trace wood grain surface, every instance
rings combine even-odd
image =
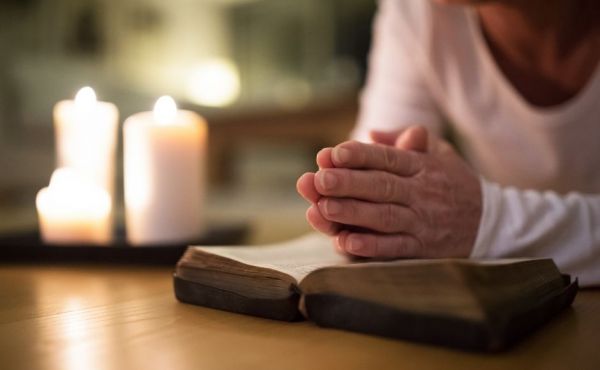
[[[124,267],[73,265],[0,265],[0,369],[11,369],[321,369],[600,369],[600,352],[598,338],[600,331],[600,290],[589,290],[580,292],[572,308],[532,336],[506,353],[492,355],[477,354],[320,328],[309,322],[286,323],[223,312],[176,302],[172,290],[171,269],[154,267]]]

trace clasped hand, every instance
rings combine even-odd
[[[317,230],[334,237],[334,245],[341,252],[356,256],[382,258],[418,258],[466,257],[471,253],[479,225],[482,207],[480,183],[478,177],[448,143],[440,139],[431,139],[423,127],[412,127],[398,134],[376,132],[372,134],[375,144],[366,144],[355,141],[347,141],[334,147],[321,150],[317,155],[318,173],[306,173],[299,178],[297,185],[299,193],[312,204],[306,212],[307,221]]]

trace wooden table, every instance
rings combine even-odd
[[[171,268],[83,265],[0,265],[0,369],[15,369],[263,369],[460,369],[600,369],[600,290],[582,291],[569,311],[507,353],[491,355],[477,354],[320,328],[308,322],[283,323],[183,304],[176,301],[171,288]]]

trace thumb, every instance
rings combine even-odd
[[[387,132],[388,131],[382,131],[372,130],[370,132],[370,136],[374,143],[392,146],[394,145],[397,139],[403,130],[399,130]]]
[[[428,148],[428,133],[427,129],[422,126],[413,126],[406,129],[399,135],[395,141],[394,146],[399,149],[416,151],[421,152],[427,152]]]

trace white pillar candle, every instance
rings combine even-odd
[[[53,172],[49,186],[39,191],[36,198],[36,203],[41,235],[44,242],[52,244],[95,244],[100,245],[110,243],[111,239],[111,199],[106,190],[90,181],[75,170],[67,168],[59,168]]]
[[[158,99],[152,112],[144,112],[133,115],[125,121],[123,131],[124,151],[125,208],[127,240],[132,244],[161,244],[190,242],[201,234],[203,226],[203,209],[206,144],[207,138],[207,124],[203,118],[191,111],[178,110],[172,98],[164,96]]]
[[[118,128],[118,109],[113,103],[97,101],[94,90],[89,87],[83,87],[77,94],[74,100],[64,100],[57,103],[54,108],[54,119],[57,159],[57,167],[68,167],[80,172],[84,176],[94,183],[106,190],[112,199],[114,199],[114,181],[115,171],[114,167]]]

